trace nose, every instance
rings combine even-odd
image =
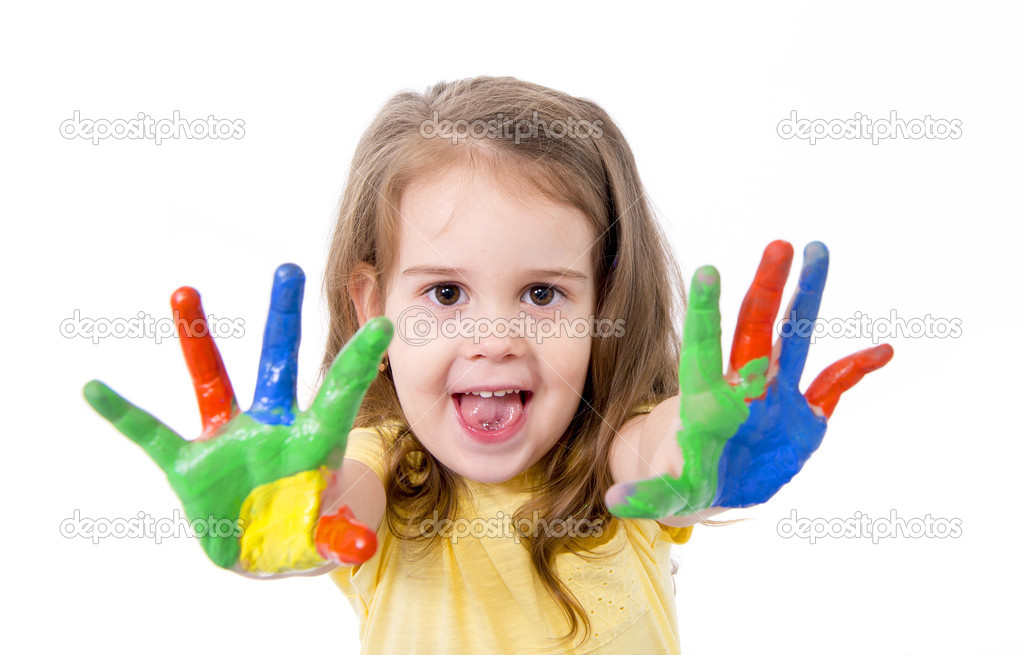
[[[478,344],[473,344],[474,355],[470,359],[488,359],[495,362],[499,362],[508,358],[521,358],[525,351],[521,338],[517,337],[487,337],[480,340]]]
[[[484,358],[494,362],[499,362],[508,358],[518,358],[524,355],[528,347],[525,336],[521,317],[515,316],[511,318],[489,318],[476,320],[465,347],[469,354],[469,358],[473,360]]]

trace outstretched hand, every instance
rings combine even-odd
[[[296,401],[297,367],[304,275],[298,265],[284,264],[275,273],[254,400],[249,410],[240,413],[227,372],[206,323],[197,291],[185,286],[172,295],[179,337],[196,392],[204,431],[196,440],[185,440],[157,419],[131,404],[100,381],[89,381],[83,392],[88,403],[128,438],[140,445],[166,474],[190,521],[230,521],[237,525],[245,501],[255,489],[297,474],[340,466],[351,425],[393,333],[393,326],[383,317],[371,319],[339,353],[309,409],[299,412]],[[359,562],[369,558],[375,549],[375,533],[353,520],[348,520],[342,543],[318,545],[320,553],[330,553],[336,561]],[[221,568],[237,569],[240,549],[237,531],[226,536],[211,528],[198,537],[207,555]],[[351,519],[344,509],[338,514]]]
[[[854,386],[864,375],[885,365],[894,354],[887,343],[855,353],[827,367],[802,395],[799,386],[827,274],[829,252],[819,241],[807,245],[799,285],[788,311],[786,328],[772,350],[773,328],[793,254],[791,245],[781,240],[770,243],[741,308],[727,373],[723,376],[719,300],[721,279],[713,266],[702,267],[695,273],[685,324],[679,373],[682,429],[676,435],[684,461],[681,476],[666,475],[615,485],[608,494],[613,515],[632,518],[658,518],[695,514],[710,507],[746,507],[766,502],[799,471],[822,441],[830,417],[842,393]]]

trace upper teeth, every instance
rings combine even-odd
[[[465,392],[472,395],[476,395],[484,398],[488,398],[492,396],[502,397],[506,394],[519,393],[521,390],[512,389],[507,390],[495,391],[492,392],[488,391],[481,391]]]

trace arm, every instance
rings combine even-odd
[[[334,512],[343,505],[349,507],[354,515],[374,533],[378,530],[384,515],[386,504],[383,484],[375,472],[366,464],[347,457],[324,492],[321,507],[321,516]]]
[[[669,434],[679,422],[680,396],[676,395],[661,402],[649,412],[630,418],[618,433],[612,445],[610,460],[611,475],[615,483],[641,479],[667,473],[678,476],[682,469],[682,455],[677,443],[670,439],[664,439],[663,435]]]

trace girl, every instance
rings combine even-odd
[[[330,572],[361,618],[362,652],[678,652],[679,639],[669,562],[670,547],[688,541],[693,525],[725,509],[764,502],[795,474],[818,445],[839,394],[892,356],[888,345],[869,349],[829,367],[803,396],[797,391],[809,334],[791,333],[771,352],[771,333],[792,256],[791,245],[771,243],[741,311],[728,372],[722,377],[717,272],[710,266],[696,271],[681,352],[676,327],[685,300],[677,265],[645,199],[631,152],[614,122],[592,102],[510,78],[476,78],[397,95],[385,105],[357,147],[333,236],[324,284],[331,319],[321,387],[308,411],[295,406],[295,375],[303,278],[299,267],[284,265],[275,277],[255,401],[240,414],[222,362],[205,327],[197,293],[185,287],[172,298],[205,427],[199,440],[185,441],[96,381],[85,386],[88,402],[162,465],[191,518],[232,519],[241,535],[203,534],[200,542],[217,565],[258,577]],[[822,244],[810,244],[789,319],[815,320],[828,259]]]

